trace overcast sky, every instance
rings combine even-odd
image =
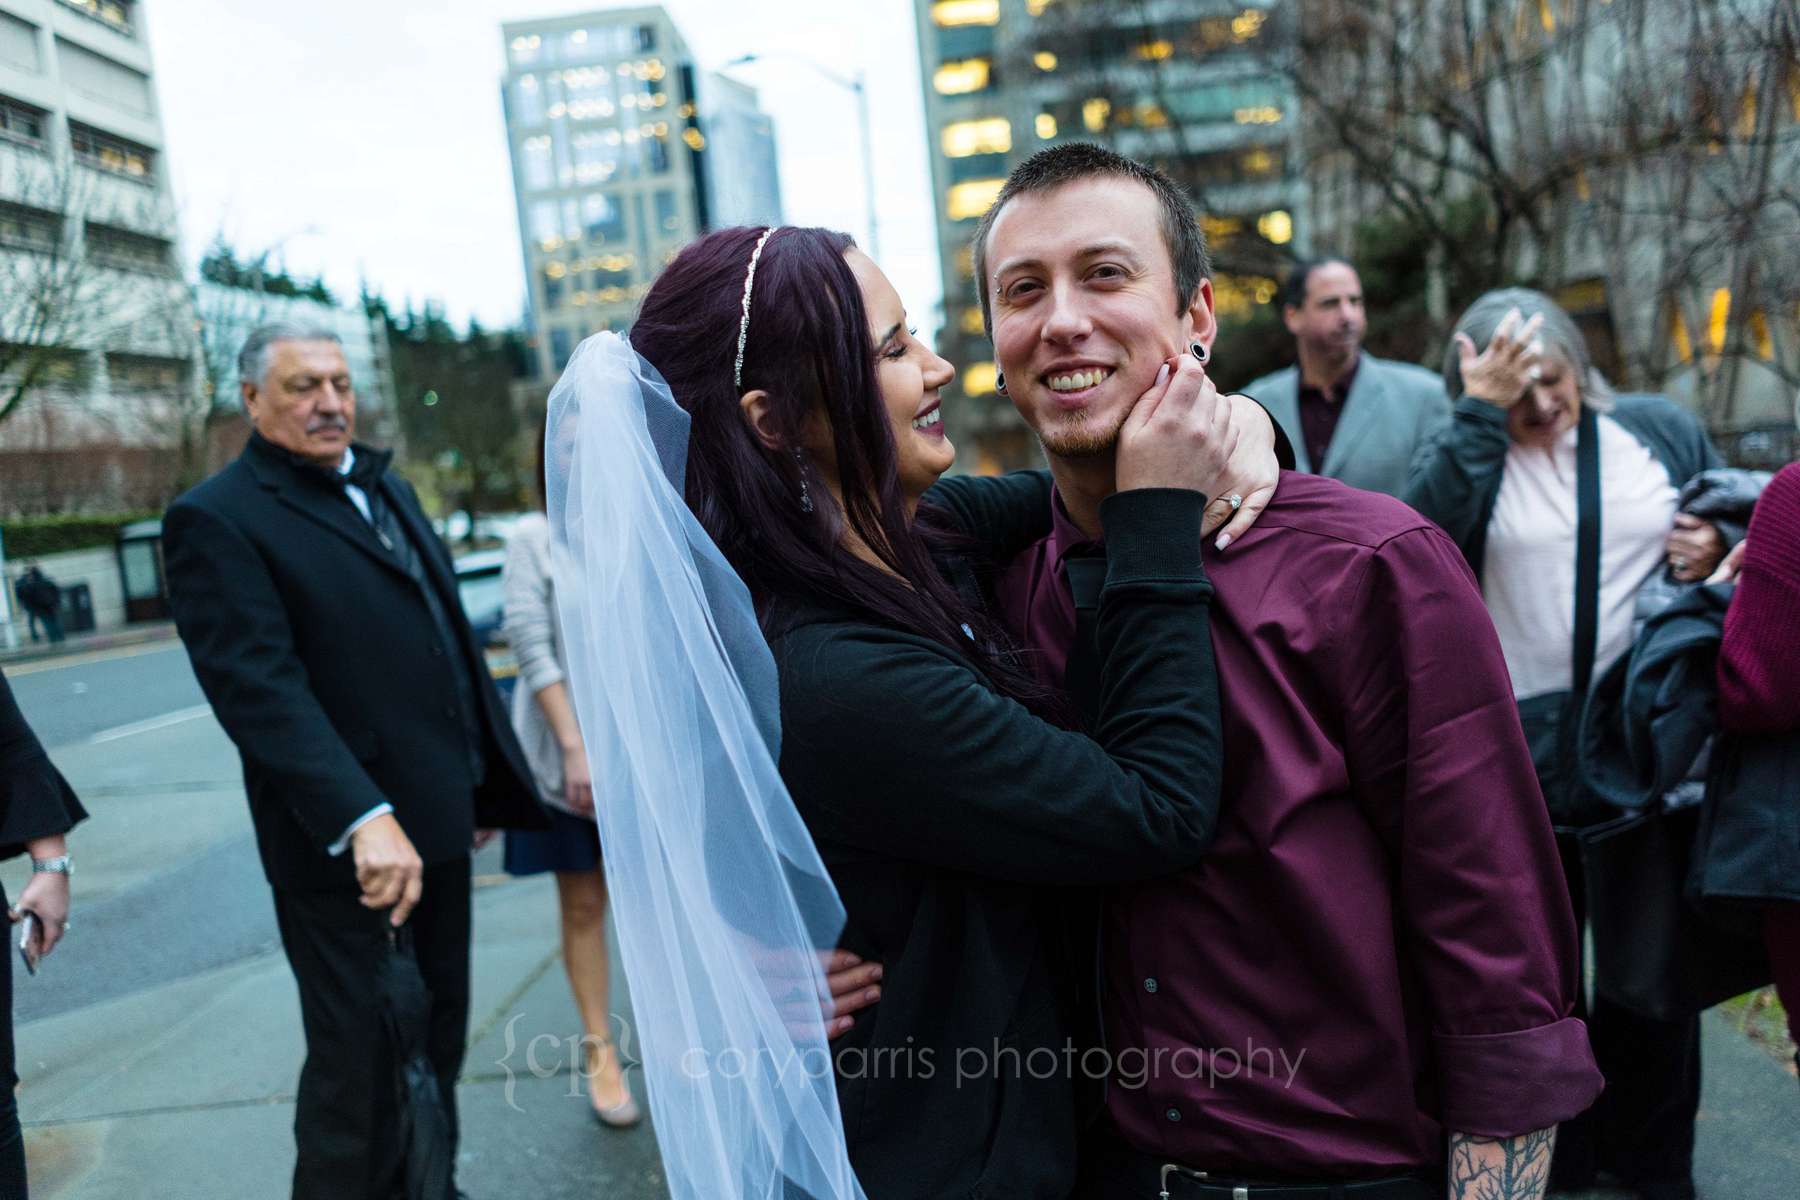
[[[234,246],[252,253],[275,244],[296,273],[321,273],[341,297],[353,296],[361,277],[395,301],[441,299],[458,322],[473,314],[490,327],[518,321],[523,308],[524,280],[498,84],[503,68],[501,22],[630,6],[570,0],[312,0],[300,5],[238,0],[149,0],[143,6],[155,58],[169,162],[190,259],[222,229]],[[922,327],[935,327],[940,290],[913,14],[909,0],[670,0],[665,4],[703,68],[715,68],[743,52],[804,54],[843,75],[868,72],[883,265]],[[786,220],[842,228],[865,240],[864,194],[855,109],[849,95],[789,60],[734,68],[733,75],[755,85],[776,123]]]

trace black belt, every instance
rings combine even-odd
[[[1443,1193],[1442,1183],[1435,1188],[1420,1176],[1405,1175],[1371,1180],[1309,1183],[1291,1182],[1258,1182],[1205,1172],[1139,1154],[1114,1157],[1107,1167],[1123,1172],[1133,1184],[1133,1196],[1155,1195],[1168,1200],[1439,1200]]]

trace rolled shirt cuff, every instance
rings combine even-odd
[[[328,854],[334,857],[340,856],[347,848],[354,833],[374,818],[384,814],[390,814],[394,811],[392,805],[384,802],[376,806],[350,824],[339,838],[328,849]]]
[[[1434,1034],[1443,1124],[1449,1132],[1494,1138],[1511,1138],[1556,1125],[1588,1110],[1605,1084],[1596,1066],[1584,1021],[1571,1017],[1544,1026],[1513,1032],[1477,1035]]]
[[[519,664],[519,683],[527,689],[527,693],[532,696],[557,683],[566,681],[566,674],[553,655],[547,655],[528,663],[525,659],[521,658]]]

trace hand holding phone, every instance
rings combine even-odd
[[[20,929],[19,952],[28,974],[35,976],[42,952],[38,936],[40,926],[35,913],[28,909],[21,909],[19,921]]]

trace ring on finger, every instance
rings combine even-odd
[[[1241,495],[1235,492],[1224,497],[1232,512],[1237,512],[1242,506],[1244,501]]]

